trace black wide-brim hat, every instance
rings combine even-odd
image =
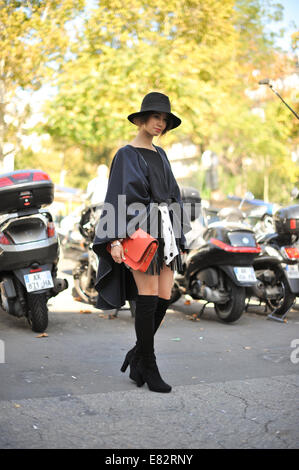
[[[173,129],[177,127],[181,124],[181,119],[176,116],[171,112],[171,108],[170,101],[167,95],[157,92],[151,92],[144,97],[142,102],[140,112],[133,113],[128,116],[128,120],[134,124],[134,118],[139,116],[146,112],[163,112],[168,114],[171,120],[171,126],[167,129]]]

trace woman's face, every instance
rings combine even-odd
[[[152,114],[151,114],[147,120],[144,124],[144,130],[153,136],[157,136],[161,134],[165,129],[167,125],[168,119],[168,117],[166,113],[162,113],[156,112]]]

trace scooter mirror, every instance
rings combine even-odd
[[[250,192],[246,192],[244,198],[244,199],[249,200],[253,200],[255,198],[253,194]]]
[[[248,192],[250,191],[246,192],[238,207],[239,207],[240,210],[245,200],[252,200],[254,199],[254,195],[250,192]]]
[[[291,192],[291,195],[292,199],[297,199],[299,195],[299,189],[296,187],[294,187]]]

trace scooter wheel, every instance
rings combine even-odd
[[[180,291],[176,286],[177,285],[174,285],[171,292],[170,304],[172,304],[176,302],[181,296],[182,295]]]
[[[230,292],[230,297],[229,301],[224,304],[215,304],[215,310],[218,317],[224,322],[229,323],[236,321],[241,317],[245,309],[245,303],[246,295],[245,288],[237,286],[228,278],[226,278],[226,289]]]
[[[48,325],[48,314],[47,299],[45,294],[28,294],[27,298],[28,308],[28,313],[27,318],[30,325],[32,329],[32,331],[41,333],[45,331]]]
[[[81,299],[81,301],[91,305],[95,305],[98,297],[98,293],[93,285],[90,285],[90,281],[88,281],[88,277],[87,273],[88,269],[88,264],[86,263],[79,262],[76,266],[73,271],[74,285],[74,290]]]
[[[279,286],[281,290],[281,297],[278,299],[267,299],[267,304],[271,311],[271,312],[275,313],[275,316],[282,316],[291,308],[295,301],[296,295],[292,293],[288,284],[287,280],[283,277],[277,277],[277,286]]]
[[[132,318],[135,318],[136,310],[136,301],[132,300],[133,301],[129,301],[130,309]]]

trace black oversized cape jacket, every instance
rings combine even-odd
[[[191,229],[188,216],[184,211],[179,188],[171,169],[169,161],[163,149],[159,147],[155,147],[162,159],[164,169],[165,183],[157,198],[157,191],[153,191],[154,182],[151,180],[148,165],[139,150],[129,144],[118,150],[111,164],[108,186],[103,211],[96,229],[96,233],[93,245],[93,249],[99,258],[99,264],[96,282],[96,288],[98,292],[97,309],[119,309],[128,300],[134,300],[137,296],[137,288],[131,272],[124,264],[115,263],[111,255],[106,249],[107,243],[119,238],[125,238],[140,227],[149,233],[148,226],[149,217],[152,225],[157,221],[158,215],[157,203],[166,202],[176,202],[181,211],[180,217],[173,216],[173,225],[177,222],[180,226],[176,233],[176,239],[178,247],[184,249],[186,241],[184,234]],[[137,210],[133,203],[139,203]]]

